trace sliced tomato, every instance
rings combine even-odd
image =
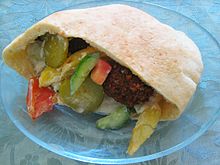
[[[91,79],[96,83],[100,85],[102,85],[106,79],[112,68],[110,64],[105,61],[101,59],[99,59],[94,69],[92,70],[91,75]]]
[[[51,111],[56,101],[55,96],[55,92],[51,89],[48,87],[39,87],[39,82],[38,78],[31,78],[29,81],[28,87],[28,91],[26,99],[27,108],[29,116],[33,119],[35,119],[42,115],[45,112]]]

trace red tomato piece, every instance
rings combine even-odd
[[[29,81],[28,87],[28,91],[26,99],[27,108],[29,116],[33,119],[35,119],[42,115],[45,112],[51,111],[56,101],[55,94],[55,92],[51,89],[48,87],[39,87],[39,82],[38,78],[31,78]]]
[[[110,64],[105,61],[101,59],[99,59],[96,65],[92,71],[91,74],[91,79],[96,83],[100,85],[102,85],[106,79],[112,68]]]

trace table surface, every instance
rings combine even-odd
[[[1,106],[0,107],[0,164],[9,165],[65,165],[72,164],[76,165],[81,164],[89,164],[87,163],[82,163],[59,156],[47,150],[32,142],[17,129],[8,118]],[[30,25],[37,20],[57,10],[60,10],[71,5],[72,4],[81,2],[85,2],[85,0],[62,0],[64,1],[56,0],[43,0],[39,1],[29,0],[1,0],[0,5],[0,22],[2,23],[0,29],[4,28],[11,31],[12,36],[7,36],[4,43],[0,45],[0,51],[16,36],[21,32],[25,30],[27,25],[21,25],[22,21],[29,21]],[[165,157],[150,161],[141,163],[138,164],[155,165],[207,165],[205,164],[214,165],[220,164],[220,116],[215,123],[206,133],[193,143],[181,150]],[[159,1],[148,0],[144,1],[147,2],[154,3],[163,6],[181,13],[193,19],[205,28],[220,42],[220,0],[157,0]],[[10,21],[11,18],[16,19],[14,27],[9,27],[5,20]],[[0,37],[5,37],[4,32],[0,30]],[[11,16],[7,18],[3,17],[7,14]],[[21,26],[18,28],[15,26]]]

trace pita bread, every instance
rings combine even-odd
[[[137,76],[163,96],[164,99],[159,103],[162,109],[162,115],[161,120],[172,120],[177,118],[183,111],[196,89],[203,67],[201,56],[199,50],[193,41],[182,32],[175,30],[169,26],[162,23],[150,15],[136,8],[124,5],[116,4],[111,5],[85,9],[80,9],[68,10],[57,12],[45,18],[31,27],[8,45],[3,52],[3,58],[6,64],[13,68],[22,75],[28,78],[35,75],[33,67],[29,60],[28,60],[24,51],[28,43],[32,42],[38,37],[48,32],[54,34],[58,34],[67,37],[78,37],[83,39],[92,46],[107,54],[108,56],[122,65],[127,67]]]

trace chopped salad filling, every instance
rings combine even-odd
[[[107,116],[100,119],[96,122],[96,127],[100,129],[120,129],[127,123],[133,114],[134,107],[138,105],[144,105],[154,94],[154,90],[143,82],[127,68],[119,64],[108,57],[103,53],[92,47],[82,39],[78,38],[66,38],[59,35],[46,33],[46,34],[37,38],[34,42],[29,44],[26,49],[27,55],[32,62],[36,72],[36,76],[30,79],[29,82],[27,98],[27,107],[28,113],[33,120],[39,117],[44,113],[52,110],[54,104],[59,103],[72,107],[76,112],[83,113],[95,112],[101,105],[106,95],[114,99],[120,106]],[[144,118],[151,119],[155,123],[159,122],[160,113],[148,113],[143,111],[132,134],[132,140],[130,143],[128,153],[133,154],[139,147],[153,132],[150,124],[142,126],[140,123],[144,121]],[[143,109],[149,110],[156,109],[147,107]],[[150,132],[144,133],[142,132],[150,129]],[[157,107],[156,111],[161,111]]]

